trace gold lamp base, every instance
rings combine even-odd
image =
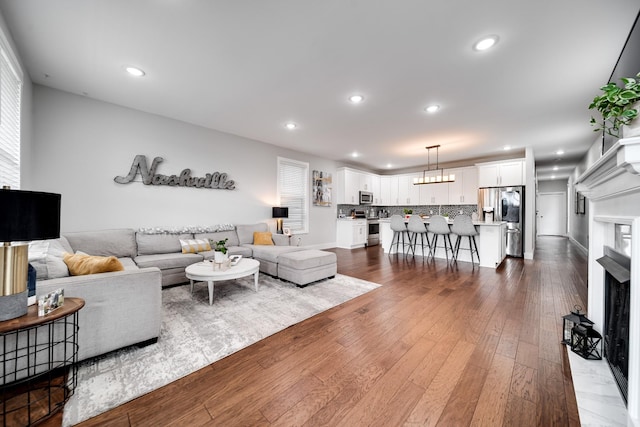
[[[283,234],[283,219],[281,218],[277,218],[276,221],[276,233],[279,234]]]
[[[21,243],[13,245],[9,243],[5,243],[0,249],[0,321],[7,320],[22,316],[27,313],[27,289],[28,267],[28,244]]]

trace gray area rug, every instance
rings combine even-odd
[[[77,388],[64,409],[63,426],[70,426],[90,418],[187,375],[247,346],[312,316],[372,290],[381,285],[342,275],[301,288],[260,273],[258,293],[253,290],[253,276],[242,279],[215,283],[214,304],[208,305],[208,292],[206,283],[196,284],[192,296],[189,284],[163,290],[162,330],[158,343],[142,348],[130,348],[80,363]]]

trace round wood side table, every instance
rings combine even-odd
[[[0,322],[0,426],[21,426],[32,425],[45,419],[62,409],[75,390],[77,383],[78,339],[78,313],[85,303],[82,298],[67,297],[62,306],[45,316],[38,316],[38,304],[30,306],[25,316]]]

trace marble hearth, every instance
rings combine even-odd
[[[629,382],[626,424],[616,422],[608,425],[630,425],[640,427],[640,255],[640,183],[640,137],[621,139],[576,180],[576,190],[581,192],[589,199],[589,217],[588,316],[595,324],[595,328],[601,333],[604,320],[605,270],[596,260],[604,255],[604,246],[615,247],[615,224],[626,224],[631,226],[631,278],[630,282],[631,296],[630,300],[631,308],[629,332],[630,341],[629,354]],[[615,385],[612,375],[605,361],[601,363],[589,361],[584,364],[572,357],[571,361],[577,400],[583,425],[589,424],[584,418],[583,412],[593,408],[593,403],[581,403],[581,398],[589,397],[605,383]],[[615,388],[609,388],[606,396],[600,399],[601,403],[607,399],[612,400],[614,406],[623,401]],[[591,380],[576,377],[581,371],[590,372]]]

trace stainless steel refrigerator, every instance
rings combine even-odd
[[[478,209],[479,220],[483,221],[486,215],[490,215],[492,211],[494,221],[507,221],[506,240],[506,255],[516,257],[523,257],[524,241],[524,187],[520,186],[513,187],[491,188],[479,188]]]

